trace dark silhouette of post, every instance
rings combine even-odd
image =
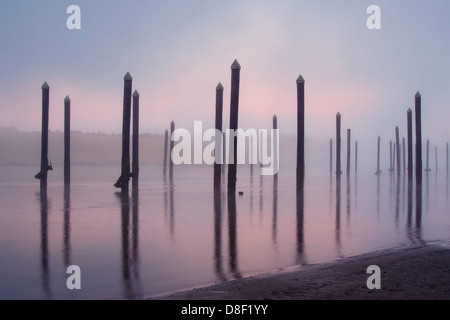
[[[274,147],[272,151],[274,161],[273,166],[275,169],[279,167],[278,161],[279,161],[277,153],[278,147],[278,141],[276,137],[274,136],[277,134],[275,132],[273,137],[274,138],[273,145]],[[274,132],[278,129],[277,122],[277,117],[275,114],[273,117],[273,126]],[[278,172],[277,171],[274,175],[274,179],[277,180],[278,176]],[[251,152],[253,151],[251,148]]]
[[[215,151],[214,174],[214,188],[220,189],[221,183],[221,167],[223,162],[222,147],[222,136],[223,110],[223,91],[224,89],[220,82],[216,88],[216,94],[215,117],[215,127],[216,131],[215,142]]]
[[[355,173],[357,172],[358,160],[358,141],[355,141]]]
[[[417,92],[415,96],[415,113],[416,135],[416,183],[421,185],[422,183],[422,144],[421,121],[421,96],[419,92]]]
[[[400,165],[401,165],[400,149],[400,145],[399,130],[398,126],[397,125],[395,129],[396,137],[396,149],[397,159],[396,157],[397,163],[397,176],[400,177],[401,171]]]
[[[402,163],[403,169],[403,175],[405,175],[406,171],[406,150],[405,137],[402,137],[402,153],[403,165]]]
[[[412,133],[412,110],[409,108],[407,112],[407,133],[408,153],[408,180],[412,180],[413,174],[413,140]]]
[[[341,114],[338,112],[336,116],[336,174],[338,179],[340,178],[341,172]]]
[[[299,185],[300,179],[304,177],[305,169],[305,154],[304,150],[305,144],[305,127],[304,123],[305,109],[305,94],[304,89],[305,81],[301,74],[296,80],[297,86],[297,169],[296,167],[297,180],[296,184]]]
[[[348,177],[350,174],[350,165],[351,159],[350,161],[351,155],[351,129],[347,129],[347,170],[346,172]]]
[[[70,99],[67,95],[64,101],[64,184],[70,184],[70,178],[71,172],[70,174],[71,169],[70,160],[70,129],[71,131],[70,125],[71,101]]]
[[[130,133],[131,111],[132,82],[132,78],[128,71],[124,78],[124,85],[123,108],[123,114],[122,137],[122,152],[121,171],[121,175],[117,181],[114,186],[123,190],[127,190],[129,186],[130,174]]]
[[[164,178],[166,177],[167,165],[167,161],[168,143],[168,131],[166,128],[165,132],[164,147],[164,148],[163,173]]]
[[[333,150],[332,152],[333,146],[333,139],[330,139],[330,175],[332,172],[332,160]]]
[[[429,166],[429,141],[427,138],[426,151],[426,167],[425,172],[427,172],[427,173],[431,171],[430,167]]]
[[[133,131],[132,154],[132,168],[133,186],[137,187],[139,176],[139,99],[140,95],[136,89],[133,94]]]
[[[175,130],[175,124],[173,120],[170,125],[170,140],[169,159],[169,179],[172,180],[173,176],[173,165],[172,152],[174,147],[173,134]]]
[[[241,66],[236,59],[231,66],[231,86],[230,109],[230,128],[233,135],[233,141],[232,145],[234,150],[232,151],[230,145],[230,150],[233,154],[233,162],[228,165],[228,193],[234,194],[236,190],[237,166],[237,137],[235,133],[238,128],[239,95],[240,77],[240,72]],[[231,143],[231,136],[230,141]]]
[[[35,178],[40,179],[40,188],[46,188],[47,184],[47,174],[48,170],[53,170],[49,164],[48,159],[48,139],[49,117],[49,87],[46,81],[42,86],[42,119],[41,142],[41,157],[40,172],[34,176]]]
[[[378,136],[377,143],[377,170],[375,174],[378,175],[381,173],[380,166],[380,152],[381,138],[382,137]]]

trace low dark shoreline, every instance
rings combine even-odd
[[[152,300],[312,300],[450,300],[450,245],[443,243],[435,243],[413,247],[397,248],[364,254],[335,261],[330,263],[306,265],[292,270],[254,276],[237,280],[232,280],[205,287],[187,290],[160,296],[148,297]],[[366,285],[367,279],[371,275],[365,272],[370,265],[378,265],[381,270],[381,290],[369,290]]]

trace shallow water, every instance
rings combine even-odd
[[[60,166],[50,173],[47,191],[41,194],[38,181],[33,179],[38,167],[0,167],[0,299],[123,299],[140,298],[254,273],[301,264],[320,262],[385,248],[448,239],[450,232],[449,187],[445,173],[424,175],[421,193],[415,186],[408,187],[407,179],[383,172],[379,178],[371,173],[351,173],[350,177],[342,176],[338,185],[335,176],[326,172],[306,174],[304,192],[296,194],[294,169],[282,168],[276,183],[272,177],[261,177],[255,165],[253,178],[248,166],[239,167],[237,190],[244,194],[228,198],[225,192],[213,194],[212,167],[194,166],[175,167],[173,181],[164,180],[161,166],[142,166],[140,172],[139,188],[123,194],[113,187],[121,168],[114,166],[72,166],[72,185],[65,189]],[[81,290],[68,290],[66,269],[70,264],[81,267]]]

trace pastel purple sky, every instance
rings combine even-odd
[[[68,94],[72,101],[72,129],[91,132],[121,133],[123,78],[128,70],[133,77],[133,86],[141,95],[141,132],[163,133],[173,119],[178,127],[191,129],[195,120],[204,120],[204,127],[212,127],[214,118],[215,87],[220,81],[224,87],[224,125],[228,127],[230,84],[230,66],[235,58],[241,65],[240,128],[270,128],[273,114],[278,115],[281,134],[294,134],[296,129],[296,79],[301,73],[306,81],[306,130],[309,137],[329,138],[334,136],[335,113],[342,113],[343,129],[352,128],[352,136],[375,143],[376,136],[393,137],[396,124],[404,135],[406,131],[406,109],[413,108],[415,92],[419,89],[423,98],[423,136],[439,143],[450,140],[450,89],[450,18],[450,2],[446,0],[350,1],[323,0],[315,1],[290,0],[272,1],[250,0],[206,1],[92,1],[82,0],[60,1],[36,1],[23,0],[0,2],[0,112],[0,127],[15,127],[21,130],[40,130],[41,104],[41,86],[45,80],[50,86],[50,130],[63,130],[63,100]],[[81,7],[81,30],[67,30],[66,25],[66,8],[73,3]],[[368,30],[366,9],[371,3],[381,7],[381,30]]]

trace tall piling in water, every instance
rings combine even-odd
[[[401,167],[400,169],[401,164],[400,147],[399,129],[397,125],[395,129],[396,137],[396,149],[397,159],[396,157],[397,163],[397,176],[400,177],[401,173]]]
[[[305,126],[304,122],[305,112],[305,93],[304,91],[305,81],[301,74],[296,80],[297,88],[297,162],[296,173],[297,179],[296,183],[298,188],[299,183],[303,182],[303,179],[305,171],[305,155],[304,151],[305,139]]]
[[[169,158],[169,179],[172,180],[173,178],[173,168],[174,162],[173,164],[172,154],[174,146],[173,134],[174,134],[175,129],[175,125],[174,121],[171,121],[170,126],[170,139]]]
[[[168,144],[168,136],[169,134],[167,128],[165,131],[164,146],[164,150],[163,167],[163,177],[166,178],[167,166],[167,162]]]
[[[381,173],[380,166],[380,152],[381,138],[382,137],[378,136],[377,143],[377,170],[375,174],[378,175]]]
[[[40,180],[40,188],[46,188],[47,184],[47,171],[52,168],[49,166],[48,157],[48,138],[49,116],[49,87],[46,81],[42,86],[42,118],[41,141],[41,158],[40,171],[35,177]]]
[[[223,163],[223,156],[222,152],[223,148],[222,145],[223,141],[222,140],[223,106],[223,91],[224,89],[220,82],[216,88],[215,118],[215,127],[216,131],[215,140],[215,151],[214,174],[214,188],[220,189],[221,183],[221,167]]]
[[[237,166],[237,137],[235,133],[238,128],[239,95],[240,77],[240,72],[241,66],[236,59],[231,66],[231,86],[230,109],[230,129],[233,135],[230,139],[230,143],[234,149],[232,151],[230,146],[229,152],[233,152],[233,158],[232,162],[228,166],[228,193],[233,194],[236,192]],[[233,142],[231,144],[231,138],[233,138]]]
[[[70,128],[71,100],[67,95],[64,101],[64,184],[66,185],[70,184],[71,169],[70,156],[70,134],[71,126]]]
[[[407,133],[408,153],[408,180],[412,180],[413,174],[413,148],[412,121],[412,110],[409,108],[407,111]]]
[[[139,174],[139,99],[140,95],[136,89],[133,94],[133,131],[132,154],[132,169],[133,185],[135,188],[138,184]]]
[[[121,175],[117,181],[114,186],[123,190],[127,190],[129,186],[130,174],[130,132],[131,112],[132,78],[128,71],[124,78],[123,112],[122,137],[122,150],[121,171]]]
[[[420,185],[422,184],[422,143],[421,120],[421,96],[419,92],[417,92],[415,96],[415,113],[416,135],[416,183]]]
[[[338,112],[336,116],[336,174],[338,179],[340,179],[341,171],[341,114]]]
[[[274,139],[273,144],[273,148],[272,152],[274,161],[273,166],[276,170],[279,166],[278,160],[279,162],[278,155],[278,134],[277,132],[278,128],[277,121],[277,117],[275,114],[273,117],[273,128],[274,132],[273,139]],[[277,180],[278,178],[278,173],[277,171],[274,175],[274,179]],[[253,151],[251,148],[251,152]]]
[[[350,174],[351,151],[351,129],[347,129],[347,169],[346,173],[348,177]]]

